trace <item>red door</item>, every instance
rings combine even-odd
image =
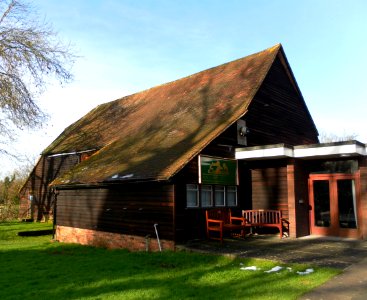
[[[359,173],[355,174],[311,174],[309,180],[309,195],[311,208],[310,213],[310,228],[311,234],[329,236],[350,237],[355,238],[359,237],[358,217],[359,193]]]

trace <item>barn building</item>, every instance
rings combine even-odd
[[[56,140],[44,150],[41,157],[21,191],[21,215],[39,219],[52,210],[55,226],[55,237],[57,241],[125,248],[134,250],[157,249],[156,228],[164,249],[174,249],[177,244],[193,239],[205,237],[205,210],[214,207],[229,207],[235,212],[244,209],[279,209],[288,220],[290,238],[314,234],[361,238],[367,238],[367,165],[365,145],[356,141],[325,144],[319,143],[317,130],[303,98],[282,47],[278,44],[261,52],[200,72],[196,74],[100,105],[76,122],[65,129]]]

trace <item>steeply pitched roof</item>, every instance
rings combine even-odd
[[[42,153],[46,155],[96,149],[99,150],[87,160],[82,162],[69,172],[54,181],[53,185],[87,184],[131,180],[167,180],[174,175],[214,139],[245,114],[249,105],[259,88],[281,48],[280,44],[260,52],[178,80],[149,89],[99,106],[70,126]]]

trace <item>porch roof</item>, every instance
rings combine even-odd
[[[332,158],[347,157],[366,156],[367,154],[366,145],[358,141],[353,140],[349,141],[328,143],[294,146],[283,144],[268,145],[251,147],[241,148],[236,148],[236,159],[245,160],[258,160],[271,159],[290,158],[311,159]]]

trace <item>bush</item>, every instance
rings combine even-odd
[[[13,171],[15,172],[10,176],[6,176],[3,180],[0,180],[0,221],[14,220],[18,218],[19,210],[19,191],[25,180],[25,176],[21,175],[21,173],[17,171]]]

